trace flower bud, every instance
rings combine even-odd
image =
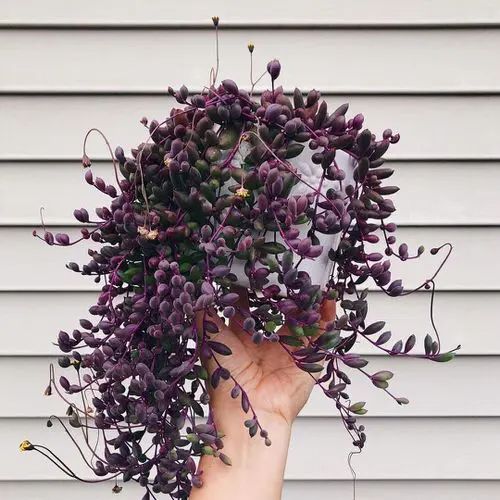
[[[281,69],[281,65],[279,61],[276,59],[274,59],[267,64],[267,70],[271,77],[273,81],[277,79],[279,77]]]
[[[226,79],[222,81],[222,85],[225,90],[229,93],[234,95],[238,95],[239,91],[237,84],[232,80],[230,79]]]

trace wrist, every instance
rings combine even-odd
[[[240,427],[244,427],[244,422],[249,419],[256,418],[264,430],[270,430],[266,428],[271,425],[276,428],[286,427],[291,428],[296,415],[293,410],[287,411],[282,411],[281,407],[275,410],[274,405],[268,405],[264,408],[255,401],[251,394],[248,395],[251,405],[246,413],[242,410],[241,397],[233,398],[227,393],[214,391],[211,395],[210,404],[211,414],[216,424],[223,432],[225,428]]]
[[[221,491],[231,488],[233,492],[239,490],[239,500],[253,500],[257,498],[264,500],[277,500],[281,499],[281,493],[291,432],[291,427],[285,419],[279,415],[264,413],[258,415],[259,421],[268,434],[271,446],[266,446],[265,438],[261,437],[259,430],[254,437],[250,437],[248,430],[244,425],[244,420],[250,417],[242,412],[240,407],[236,411],[214,411],[214,419],[219,431],[224,434],[223,440],[224,446],[221,451],[230,458],[232,465],[228,466],[222,463],[219,459],[212,456],[203,456],[199,465],[199,470],[203,472],[201,477],[204,484],[200,490],[194,490],[191,496],[193,500],[213,498],[220,495]],[[255,481],[248,481],[251,477],[259,479]]]
[[[271,459],[280,467],[280,461],[274,461],[280,456],[286,461],[291,432],[291,425],[284,417],[279,414],[256,410],[257,432],[251,438],[249,428],[245,426],[245,421],[252,418],[252,413],[244,413],[239,406],[237,408],[219,407],[213,408],[212,413],[218,431],[222,433],[224,447],[222,451],[231,458],[233,465],[245,467],[252,466],[252,462],[257,456],[259,461]]]
[[[269,432],[269,438],[272,429],[281,433],[292,428],[293,419],[287,417],[281,413],[264,410],[255,407],[246,413],[242,410],[238,401],[230,401],[229,404],[211,405],[211,414],[218,429],[226,435],[230,432],[238,434],[246,434],[250,439],[249,430],[245,425],[245,421],[255,418],[258,425],[258,431],[254,438],[260,437],[261,430]]]

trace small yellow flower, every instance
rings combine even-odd
[[[26,440],[25,440],[20,444],[19,448],[21,452],[25,451],[29,451],[33,449],[35,449],[34,448],[30,441]]]
[[[156,229],[152,230],[147,228],[143,226],[139,227],[138,228],[138,232],[140,236],[150,240],[154,240],[157,239],[158,235],[158,230]]]
[[[243,198],[249,197],[250,195],[250,191],[247,189],[243,187],[240,187],[240,188],[236,190],[235,195],[240,197]]]
[[[253,53],[255,47],[253,43],[251,41],[247,46],[250,53]]]
[[[150,240],[155,240],[158,236],[158,230],[154,229],[156,230],[150,230],[147,235],[146,238]]]

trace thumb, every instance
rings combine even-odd
[[[336,316],[336,301],[331,299],[327,299],[325,298],[322,302],[320,308],[320,325],[323,330],[325,328],[326,324],[334,320]]]

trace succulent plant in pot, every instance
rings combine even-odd
[[[110,197],[109,206],[96,208],[97,221],[83,208],[74,211],[77,220],[85,224],[77,241],[65,234],[33,233],[50,245],[69,246],[85,240],[93,243],[88,264],[69,263],[67,267],[102,284],[101,292],[76,330],[58,334],[59,366],[73,372],[57,379],[52,367],[47,394],[56,391],[68,404],[69,425],[83,431],[84,445],[75,442],[98,481],[115,477],[139,482],[146,490],[145,499],[160,493],[186,499],[192,486],[201,486],[201,474],[195,458],[208,454],[230,465],[230,458],[222,452],[223,440],[208,406],[209,392],[230,383],[232,397],[241,402],[250,436],[272,443],[238,378],[220,362],[232,352],[218,337],[221,321],[238,318],[242,330],[260,349],[272,342],[280,347],[299,369],[313,377],[317,387],[336,406],[355,447],[362,449],[367,436],[356,417],[365,413],[364,403],[350,401],[350,371],[358,371],[402,405],[408,401],[389,392],[390,371],[371,373],[368,361],[354,351],[358,342],[367,342],[391,356],[414,356],[442,362],[452,359],[453,351],[442,352],[438,334],[424,338],[424,354],[413,354],[415,335],[393,341],[382,320],[367,324],[368,284],[373,284],[391,298],[412,293],[391,272],[391,259],[414,260],[424,252],[423,247],[411,253],[407,245],[396,240],[396,225],[389,221],[395,210],[391,197],[399,188],[387,183],[394,171],[385,165],[383,155],[400,137],[387,128],[378,139],[365,125],[361,113],[349,118],[347,103],[331,111],[315,89],[306,94],[296,89],[291,97],[275,84],[281,69],[277,59],[267,65],[272,87],[257,98],[228,79],[212,84],[200,94],[190,95],[186,87],[168,91],[179,103],[163,121],[142,119],[150,137],[128,155],[118,146],[112,156],[117,181],[115,186],[92,174],[91,162],[84,149],[85,181]],[[72,478],[79,476],[51,450],[25,441],[21,449],[41,452]],[[325,325],[320,323],[320,306],[325,299],[337,300],[337,317]],[[241,307],[240,288],[245,287],[249,304]],[[431,250],[435,255],[443,248],[448,258],[450,244]],[[434,288],[434,276],[419,287]],[[67,430],[66,420],[51,416],[50,425],[55,419]],[[94,447],[92,439],[99,437],[101,445]],[[208,359],[215,368],[206,370]]]

